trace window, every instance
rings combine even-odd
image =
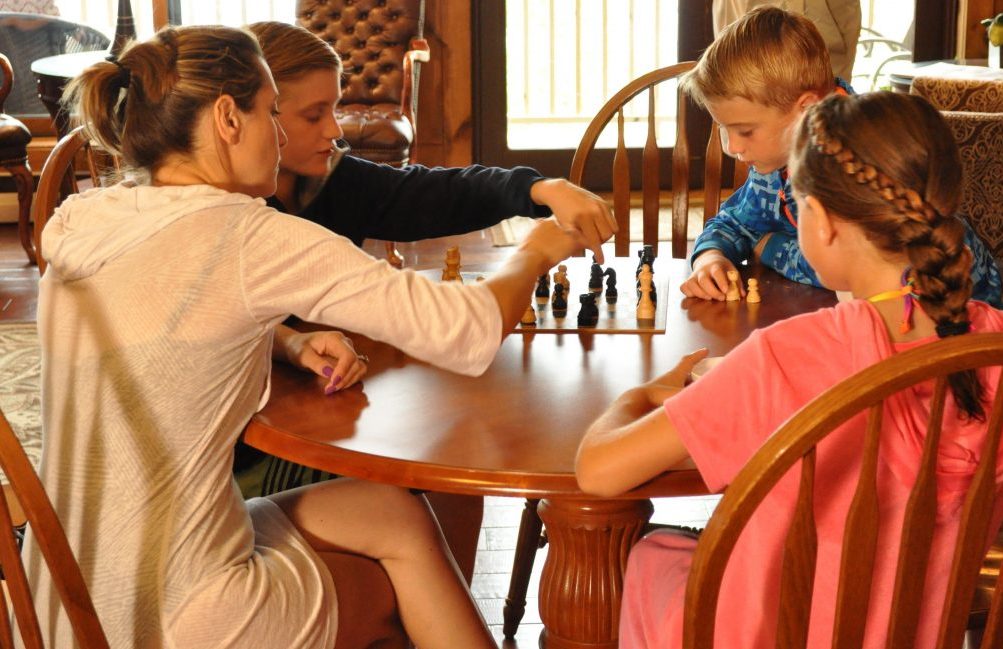
[[[142,39],[150,37],[153,32],[153,14],[155,5],[167,6],[172,4],[179,10],[182,24],[220,24],[238,26],[262,20],[279,20],[294,23],[296,2],[292,0],[219,0],[215,2],[207,2],[203,0],[131,0],[131,6],[138,38]],[[61,17],[67,20],[93,26],[111,37],[115,30],[119,0],[54,0]]]

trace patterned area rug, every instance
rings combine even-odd
[[[33,465],[38,468],[41,452],[40,393],[39,385],[40,375],[40,354],[36,323],[0,323],[0,407],[20,441]]]

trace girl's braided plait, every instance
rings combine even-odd
[[[965,333],[969,330],[967,303],[972,291],[971,268],[971,254],[964,245],[965,226],[957,217],[942,214],[913,187],[906,186],[863,159],[829,128],[824,107],[820,106],[807,117],[811,145],[819,152],[833,159],[841,170],[856,183],[867,187],[892,207],[896,220],[891,226],[897,248],[905,250],[909,258],[920,302],[925,312],[935,323],[938,336],[943,337]],[[959,407],[970,416],[980,418],[984,416],[982,401],[983,390],[973,371],[951,375],[950,384]],[[829,108],[838,108],[834,103],[826,102]],[[830,115],[845,111],[830,110]]]

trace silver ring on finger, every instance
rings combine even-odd
[[[364,354],[358,354],[357,356],[357,360],[367,364],[371,361],[370,360],[368,356]]]

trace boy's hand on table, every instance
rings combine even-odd
[[[679,287],[683,294],[689,297],[694,297],[702,299],[724,301],[729,284],[727,276],[728,271],[737,270],[733,263],[718,250],[711,249],[700,254],[693,262],[693,271],[691,276]],[[744,297],[745,290],[740,281],[739,288]]]
[[[564,179],[557,178],[537,181],[531,186],[530,195],[533,202],[549,207],[561,227],[579,233],[585,243],[585,247],[593,252],[598,263],[604,262],[601,245],[617,231],[617,226],[607,203],[598,196]]]

